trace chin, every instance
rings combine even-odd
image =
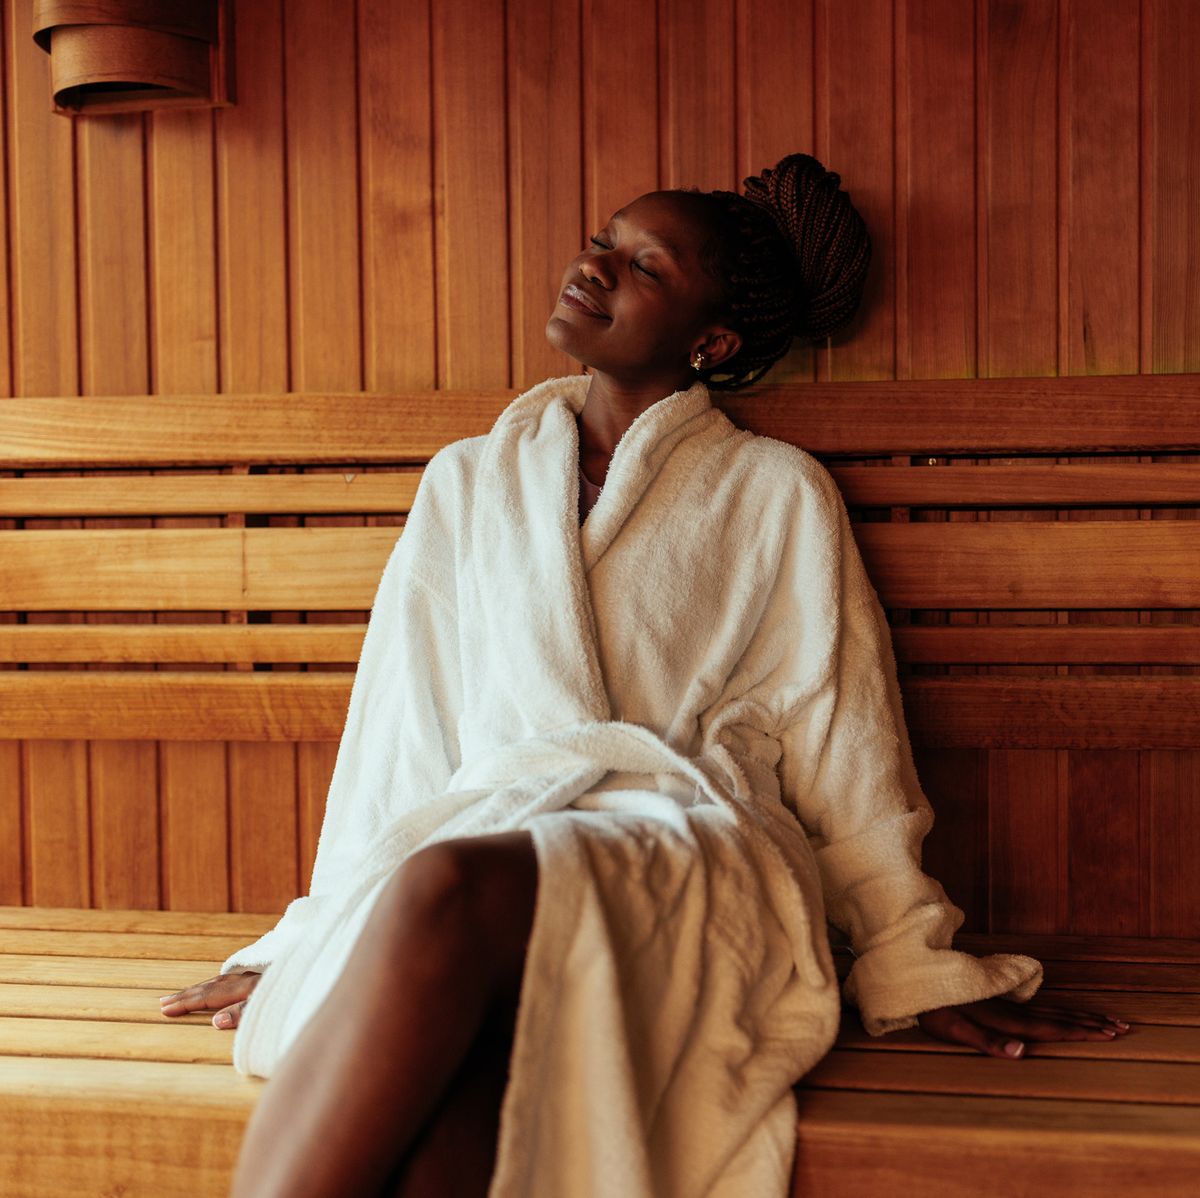
[[[590,367],[592,363],[574,335],[575,330],[568,321],[552,313],[546,324],[545,333],[546,339],[550,346],[564,353],[582,365]]]

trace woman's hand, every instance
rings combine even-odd
[[[922,1013],[917,1017],[920,1028],[928,1034],[943,1041],[964,1044],[986,1054],[1010,1059],[1023,1057],[1027,1041],[1113,1040],[1131,1030],[1128,1023],[1106,1015],[1046,1007],[1036,1007],[1000,998],[994,998],[965,1004],[944,1007]]]
[[[177,992],[160,998],[162,1015],[177,1016],[201,1010],[217,1010],[212,1020],[215,1027],[229,1029],[236,1028],[246,1001],[262,975],[253,971],[241,971],[216,976]]]

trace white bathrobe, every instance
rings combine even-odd
[[[406,856],[432,841],[524,827],[534,836],[540,878],[490,1198],[778,1198],[787,1192],[797,1116],[791,1088],[832,1046],[841,1013],[825,918],[849,933],[857,957],[843,990],[873,1035],[913,1025],[919,1011],[1003,994],[1025,1001],[1041,983],[1041,965],[1024,955],[971,956],[949,948],[964,915],[920,868],[920,844],[933,818],[913,770],[885,619],[854,544],[842,499],[826,470],[805,451],[734,427],[700,383],[655,403],[633,422],[616,447],[601,496],[579,528],[577,414],[586,399],[587,376],[545,381],[509,404],[488,435],[451,443],[432,459],[375,597],[331,785],[309,896],[293,901],[276,927],[222,967],[265,969],[233,1043],[237,1069],[267,1077],[334,984],[384,882]]]

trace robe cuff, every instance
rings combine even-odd
[[[1043,981],[1043,968],[1039,961],[1021,954],[996,954],[980,957],[956,950],[920,948],[914,955],[910,947],[893,943],[879,946],[857,959],[843,985],[843,998],[858,1008],[865,1030],[873,1037],[917,1025],[916,1016],[922,1012],[1001,996],[1021,1003],[1030,1000]]]

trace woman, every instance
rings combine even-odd
[[[1030,1010],[1042,969],[1026,956],[971,957],[948,947],[963,915],[919,868],[919,846],[932,818],[912,768],[885,623],[830,476],[805,452],[735,429],[707,393],[757,380],[799,335],[821,339],[851,318],[861,295],[870,242],[838,179],[809,156],[794,154],[733,193],[654,192],[621,209],[567,269],[546,335],[592,373],[548,382],[513,401],[488,435],[448,445],[430,464],[375,601],[335,769],[311,889],[264,938],[227,961],[220,976],[164,999],[164,1014],[217,1009],[217,1026],[239,1026],[234,1063],[270,1079],[245,1136],[234,1195],[733,1195],[786,1193],[794,1139],[793,1084],[831,1047],[841,1012],[824,919],[849,931],[858,958],[844,988],[872,1035],[910,1025],[996,1055],[1020,1055],[1025,1041],[1114,1038],[1122,1028],[1098,1015]]]

